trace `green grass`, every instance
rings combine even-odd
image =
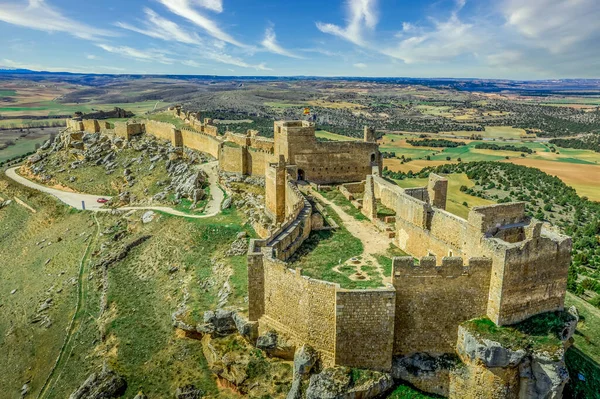
[[[8,147],[4,149],[0,150],[0,162],[2,162],[13,158],[36,150],[36,145],[42,145],[50,137],[49,136],[32,139],[22,138],[15,141],[15,144]]]
[[[558,353],[563,346],[562,342],[559,337],[563,329],[566,322],[572,319],[572,316],[566,312],[551,312],[537,315],[517,324],[510,326],[498,326],[493,322],[487,318],[481,318],[468,321],[462,324],[463,326],[480,337],[489,339],[497,342],[506,347],[513,349],[529,349],[538,352]]]
[[[334,231],[313,231],[291,260],[291,268],[302,267],[304,275],[317,279],[338,283],[344,288],[350,289],[361,288],[371,288],[381,286],[381,281],[373,280],[365,280],[353,281],[346,275],[355,273],[355,268],[341,269],[348,274],[337,273],[333,268],[353,257],[360,256],[364,249],[362,242],[345,229],[340,219],[331,207],[326,207],[328,213],[340,227]]]
[[[151,114],[147,116],[148,119],[166,123],[170,123],[179,129],[186,127],[187,128],[191,128],[191,126],[187,124],[181,119],[175,116],[170,112],[164,112],[158,113]]]
[[[440,398],[436,395],[427,394],[417,390],[416,389],[404,384],[400,384],[386,399],[425,399]]]
[[[0,90],[0,97],[9,97],[16,96],[16,94],[17,94],[15,90]]]
[[[384,271],[384,277],[391,277],[392,273],[393,263],[393,258],[395,257],[410,256],[399,248],[392,244],[391,243],[389,247],[384,254],[378,254],[374,256]]]
[[[80,260],[87,245],[81,233],[93,233],[89,214],[73,211],[50,197],[21,187],[2,176],[0,180],[0,197],[5,199],[18,197],[38,211],[34,214],[14,202],[0,211],[0,347],[3,359],[0,363],[0,391],[11,397],[17,395],[24,382],[31,379],[30,386],[33,393],[39,391],[57,358],[65,336],[65,330],[69,324],[75,308],[77,289],[69,280],[77,277]],[[32,321],[41,302],[51,297],[53,301],[48,313],[53,323],[48,329]],[[85,372],[91,362],[79,365],[79,369]],[[47,245],[35,245],[44,239]],[[52,260],[46,265],[47,258]],[[9,294],[16,288],[15,294]]]
[[[360,221],[365,221],[369,219],[364,215],[338,190],[331,190],[329,191],[319,191],[319,193],[332,202],[338,206],[342,208],[342,210],[351,216]]]

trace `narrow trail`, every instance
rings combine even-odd
[[[77,286],[77,301],[75,311],[72,318],[64,341],[56,361],[45,382],[36,398],[41,399],[45,397],[47,393],[51,392],[54,382],[59,379],[62,373],[61,367],[65,353],[68,347],[72,342],[76,328],[76,323],[85,304],[87,293],[84,289],[84,276],[86,273],[86,264],[92,249],[99,237],[100,231],[100,225],[95,214],[92,215],[96,226],[96,230],[94,236],[87,245],[80,263]],[[58,370],[58,375],[55,374]],[[65,358],[68,360],[68,356]]]
[[[97,212],[108,212],[113,209],[108,208],[103,208],[103,204],[97,203],[98,199],[103,198],[110,199],[110,196],[102,196],[70,192],[48,187],[32,181],[16,173],[19,167],[14,167],[6,170],[5,175],[20,184],[25,186],[51,195],[68,205],[79,210],[83,210],[83,204],[85,204],[85,210]],[[205,213],[201,215],[196,215],[183,212],[164,206],[130,206],[115,208],[117,210],[127,211],[132,210],[153,210],[176,216],[192,219],[202,219],[216,216],[220,211],[221,204],[224,199],[224,193],[218,182],[218,162],[214,161],[202,165],[200,169],[207,173],[210,186],[211,197],[205,209]]]
[[[387,237],[368,221],[360,221],[347,213],[343,209],[314,190],[311,190],[311,194],[323,203],[331,207],[338,215],[342,221],[346,229],[356,238],[362,242],[364,249],[362,256],[362,261],[360,264],[346,263],[354,267],[363,274],[368,274],[363,272],[361,266],[370,262],[374,266],[384,282],[389,282],[389,277],[386,277],[383,269],[375,257],[378,254],[385,254],[393,240]]]

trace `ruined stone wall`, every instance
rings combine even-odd
[[[434,252],[438,256],[463,256],[463,249],[467,240],[472,240],[474,237],[467,237],[467,221],[449,212],[438,209],[434,209],[430,216],[430,233],[432,237],[430,241],[434,240],[443,242],[447,250],[443,252]],[[468,254],[471,256],[475,256],[476,254]],[[449,254],[450,250],[454,254]]]
[[[217,159],[219,158],[220,146],[222,141],[219,137],[215,137],[192,130],[185,128],[181,129],[181,133],[184,146],[188,148],[210,154],[212,156]]]
[[[425,228],[427,224],[427,216],[428,206],[425,202],[405,194],[402,188],[378,176],[373,176],[373,180],[376,197],[381,200],[382,205],[395,211],[398,219],[404,220],[413,225],[418,227]]]
[[[509,225],[523,222],[525,219],[525,202],[517,202],[515,203],[501,204],[489,206],[474,207],[468,217],[469,224],[475,227],[479,232],[484,234],[487,233],[498,225]]]
[[[101,128],[100,129],[100,124],[98,120],[92,119],[86,119],[82,121],[83,125],[83,130],[89,133],[99,133]]]
[[[274,143],[273,139],[266,138],[262,137],[256,137],[256,136],[251,138],[250,142],[250,146],[258,150],[267,151],[273,153],[274,153]]]
[[[132,136],[138,135],[144,133],[145,128],[143,124],[139,123],[123,122],[115,122],[115,134],[120,137],[126,140],[130,140]]]
[[[337,290],[336,295],[336,336],[335,361],[338,365],[387,371],[391,370],[394,337],[393,339],[395,312],[395,291],[392,287],[375,290]]]
[[[467,265],[463,265],[463,259],[456,257],[442,258],[441,266],[437,266],[436,257],[425,257],[416,265],[412,257],[394,258],[392,279],[396,292],[394,355],[407,355],[420,352],[434,354],[453,353],[457,339],[458,326],[463,322],[482,315],[486,313],[491,271],[491,260],[484,258],[470,258]]]
[[[548,236],[541,235],[537,237],[533,237],[521,242],[511,244],[495,239],[484,239],[484,253],[488,252],[494,260],[493,276],[491,284],[489,305],[487,311],[488,317],[499,325],[513,324],[524,320],[532,315],[552,311],[560,310],[564,308],[568,270],[571,259],[571,238],[560,236],[547,232]],[[503,261],[496,261],[501,257]]]
[[[298,346],[307,343],[319,351],[325,366],[333,366],[335,358],[335,343],[336,331],[335,322],[336,300],[336,285],[331,283],[312,279],[303,276],[297,271],[289,270],[284,263],[280,262],[269,256],[264,256],[264,314],[260,320],[260,327],[261,333],[272,329],[286,336]]]

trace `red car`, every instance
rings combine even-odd
[[[105,198],[99,198],[98,197],[97,202],[103,204],[108,202],[109,200]]]

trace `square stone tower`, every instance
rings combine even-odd
[[[280,223],[284,221],[285,217],[285,210],[286,176],[287,172],[285,159],[283,155],[279,155],[279,162],[268,165],[265,175],[265,196],[266,210],[276,223]]]
[[[315,124],[312,122],[299,120],[295,121],[276,121],[274,124],[274,154],[278,157],[282,154],[288,163],[295,164],[295,155],[313,147],[316,145]]]

